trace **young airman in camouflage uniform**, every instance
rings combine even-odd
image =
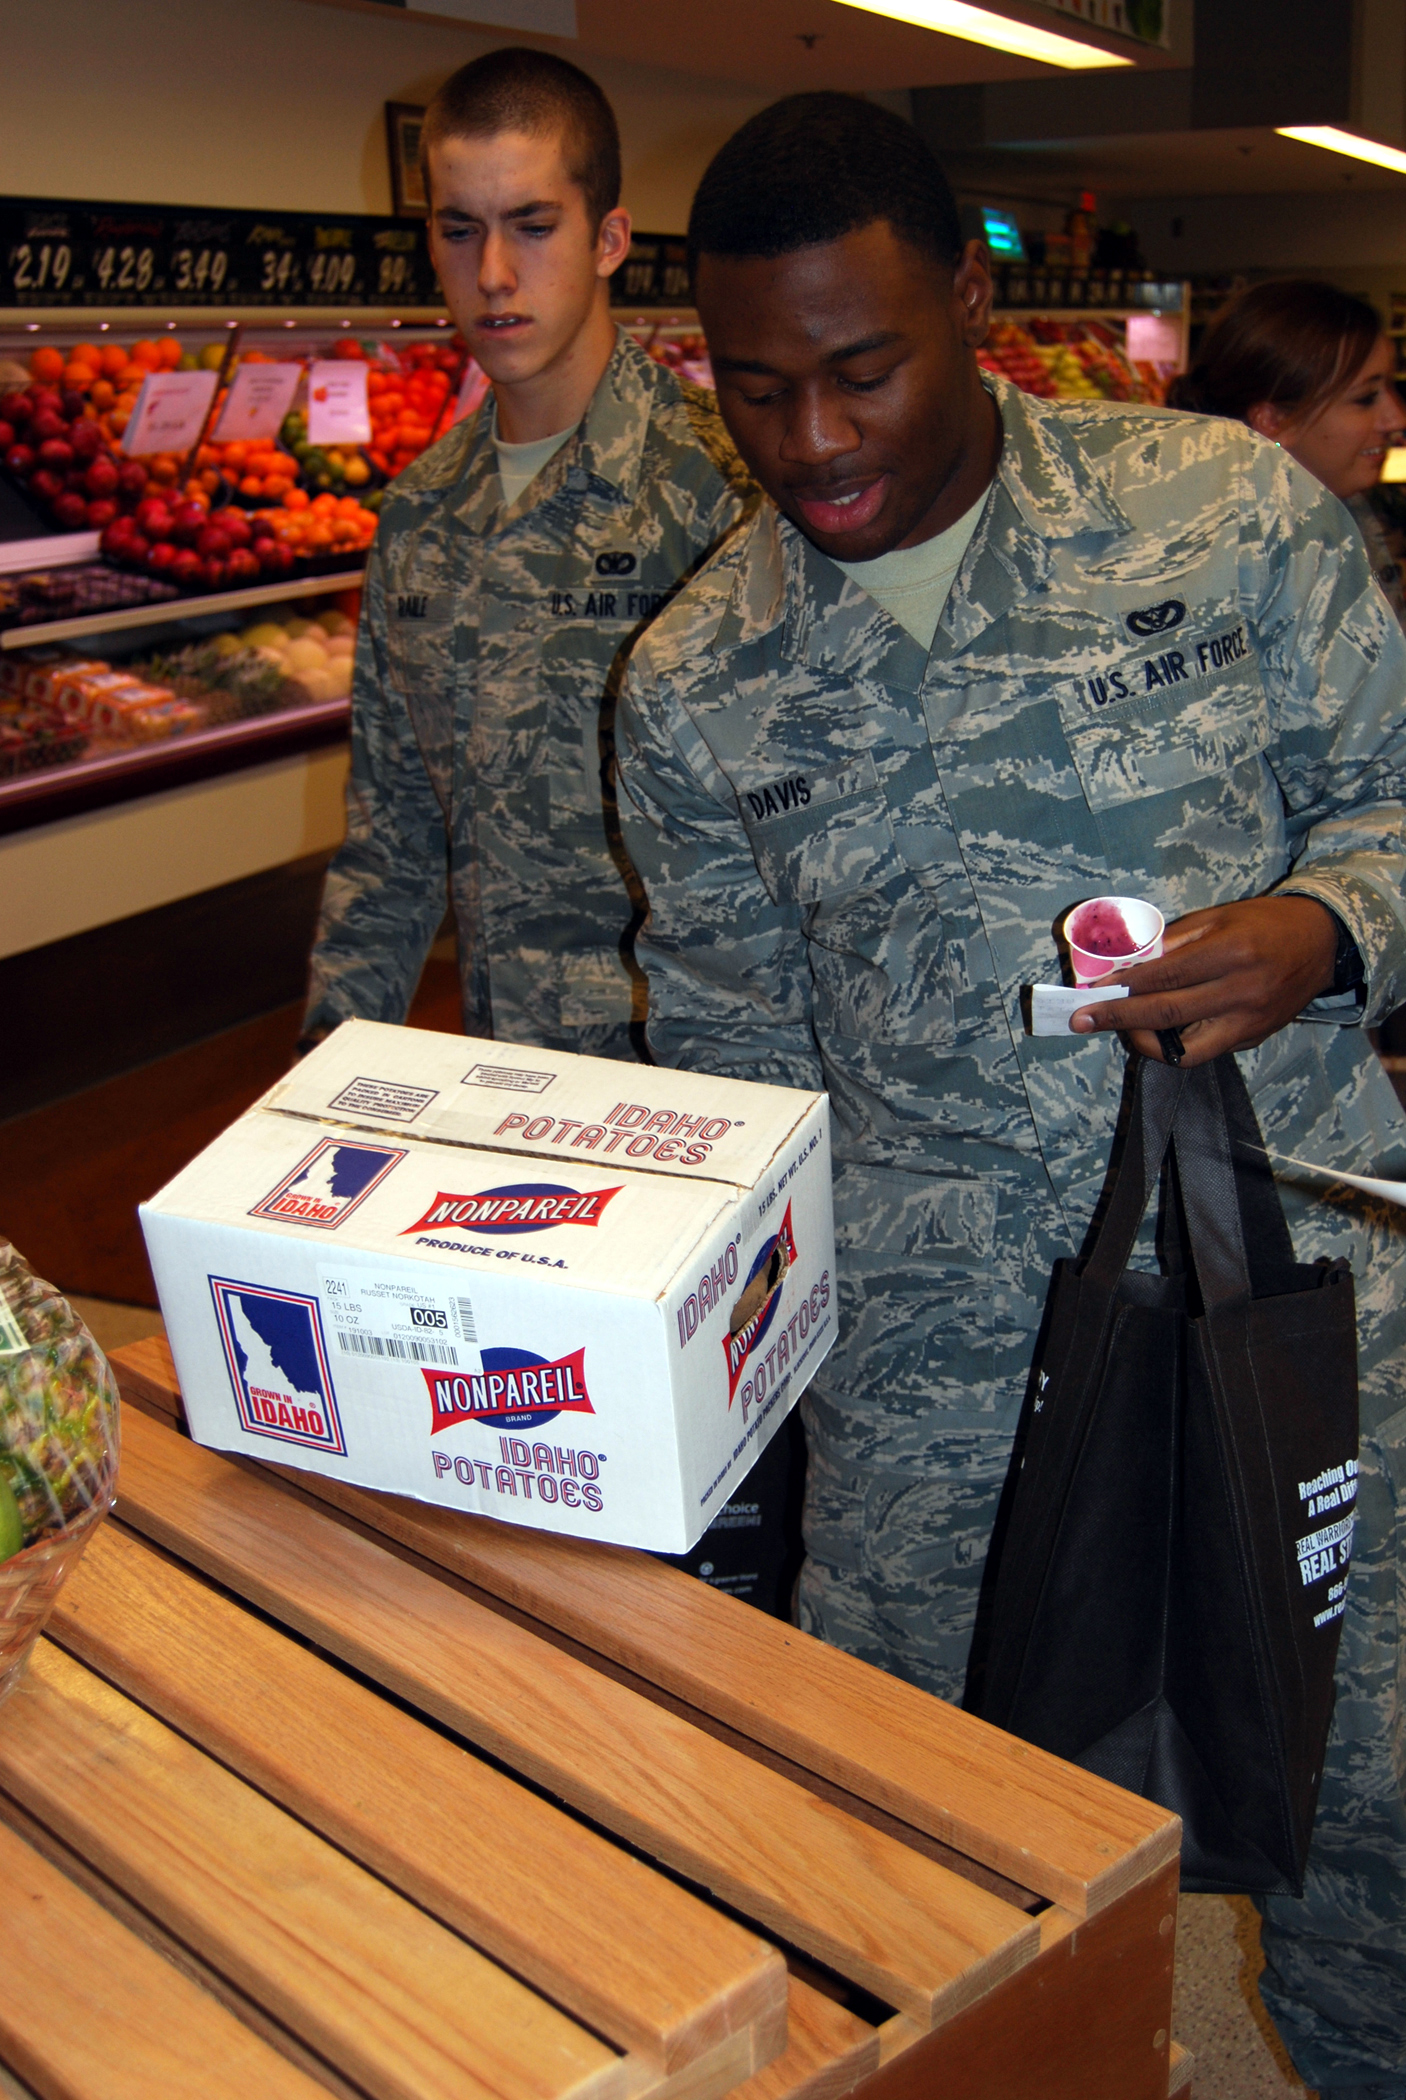
[[[739,142],[759,195],[784,194],[790,149],[806,168],[838,164],[848,186],[828,226],[800,202],[780,227],[751,224],[710,170],[694,207],[699,296],[727,422],[771,503],[688,587],[634,653],[620,712],[622,828],[651,903],[639,950],[650,984],[649,1044],[661,1062],[828,1090],[833,1110],[840,1338],[803,1402],[810,1450],[800,1621],[812,1631],[951,1700],[961,1697],[979,1582],[1053,1261],[1078,1252],[1110,1155],[1127,1060],[1110,1015],[1152,1056],[1160,1028],[1181,1026],[1189,1061],[1247,1044],[1241,1059],[1270,1152],[1346,1168],[1406,1159],[1406,1124],[1364,1031],[1406,996],[1406,646],[1342,508],[1307,474],[1238,425],[1108,405],[1047,406],[974,370],[988,293],[979,251],[944,265],[909,249],[904,199],[865,213],[867,171],[923,149],[888,137],[885,112],[835,116],[832,97],[804,97],[753,120]],[[1290,1173],[1281,1188],[1299,1259],[1347,1256],[1359,1289],[1363,1429],[1359,1543],[1343,1635],[1339,1703],[1305,1899],[1267,1905],[1268,1998],[1305,2077],[1334,2093],[1406,2095],[1406,1759],[1396,1537],[1406,1506],[1406,1236],[1391,1209]],[[885,552],[843,521],[902,510],[908,459],[929,441],[914,404],[957,428],[953,499],[928,513],[939,532],[976,499],[980,516],[927,648],[839,567]],[[1144,896],[1173,920],[1167,959],[1133,972],[1127,1004],[1085,1010],[1092,1032],[1034,1039],[1023,1030],[1021,987],[1059,977],[1054,925],[1076,900],[1102,894]]]
[[[565,62],[536,52],[498,52],[463,69],[432,106],[427,129],[437,257],[457,319],[500,392],[425,454],[388,488],[368,568],[354,676],[347,839],[329,869],[314,954],[304,1040],[315,1040],[349,1016],[402,1022],[449,896],[457,923],[464,1024],[471,1033],[628,1058],[633,998],[643,992],[629,949],[639,903],[614,818],[613,711],[620,670],[632,641],[742,512],[749,487],[710,396],[655,363],[609,321],[606,268],[630,229],[618,207],[618,149],[602,195],[584,201],[570,147],[535,124],[532,96],[568,97],[556,134],[576,112],[614,141],[613,121],[597,87]],[[525,394],[547,432],[575,426],[516,499],[505,495],[496,440],[505,406]],[[567,274],[542,284],[552,242],[570,243]],[[530,395],[550,386],[545,408]]]

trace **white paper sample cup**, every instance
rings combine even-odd
[[[1069,947],[1076,984],[1088,984],[1110,973],[1161,955],[1165,923],[1162,913],[1141,899],[1119,896],[1088,899],[1067,914],[1060,928]]]

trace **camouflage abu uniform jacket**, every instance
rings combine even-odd
[[[1099,405],[1047,406],[992,380],[1006,435],[996,478],[928,655],[769,506],[711,562],[635,651],[620,708],[620,806],[625,840],[652,907],[638,950],[649,980],[649,1043],[661,1062],[829,1090],[834,1114],[841,1335],[805,1403],[811,1452],[801,1623],[884,1666],[957,1698],[985,1552],[1053,1260],[1078,1250],[1109,1158],[1126,1059],[1115,1035],[1030,1039],[1021,1028],[1021,985],[1058,976],[1053,924],[1074,901],[1100,893],[1142,895],[1171,917],[1280,886],[1318,897],[1348,924],[1367,966],[1366,1008],[1322,1003],[1241,1060],[1271,1149],[1331,1165],[1406,1164],[1406,1125],[1363,1029],[1406,997],[1406,646],[1344,509],[1282,453],[1231,422]],[[1279,2015],[1313,2082],[1377,2024],[1368,2063],[1406,2062],[1406,1822],[1394,1759],[1405,1762],[1396,1645],[1395,1522],[1406,1510],[1406,1239],[1395,1212],[1303,1179],[1281,1185],[1300,1260],[1346,1254],[1358,1279],[1363,1407],[1362,1488],[1335,1749],[1321,1798],[1314,1901],[1279,1907]],[[1377,1933],[1388,1952],[1330,2012],[1322,1935],[1362,1944]]]
[[[354,680],[347,839],[329,868],[313,960],[307,1033],[324,1033],[349,1016],[401,1022],[444,911],[446,876],[458,927],[465,1027],[472,1033],[628,1057],[633,975],[622,954],[634,913],[614,826],[611,718],[621,663],[636,633],[741,514],[748,486],[710,397],[649,360],[623,332],[580,429],[511,508],[504,508],[493,443],[491,404],[436,445],[389,487],[368,569]]]

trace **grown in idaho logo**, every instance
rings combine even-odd
[[[554,1360],[515,1348],[485,1348],[482,1352],[482,1373],[454,1373],[424,1368],[423,1373],[430,1395],[432,1410],[431,1435],[471,1420],[536,1427],[552,1420],[562,1412],[594,1413],[585,1380],[584,1347]]]
[[[251,1216],[276,1218],[329,1230],[336,1229],[408,1154],[401,1148],[347,1142],[339,1139],[323,1139],[249,1212]]]
[[[620,1186],[581,1193],[563,1185],[528,1183],[502,1186],[470,1195],[440,1192],[422,1217],[403,1231],[402,1236],[429,1228],[462,1227],[480,1234],[513,1235],[539,1232],[563,1224],[595,1227]]]
[[[346,1446],[338,1413],[316,1298],[213,1276],[209,1278],[221,1339],[242,1428],[253,1434],[346,1455]]]
[[[798,1258],[792,1228],[792,1208],[789,1203],[777,1234],[763,1244],[750,1269],[742,1291],[730,1314],[729,1331],[723,1338],[728,1370],[729,1410],[750,1355],[766,1335],[774,1319],[781,1295],[784,1278]]]

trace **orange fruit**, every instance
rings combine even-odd
[[[162,456],[152,461],[149,466],[149,473],[152,480],[163,486],[172,486],[176,482],[179,472],[179,463],[168,457]]]
[[[62,382],[65,387],[80,391],[86,391],[94,381],[97,373],[88,365],[73,359],[63,369]]]
[[[141,339],[131,346],[130,356],[132,363],[146,370],[152,370],[161,367],[164,362],[161,345],[149,339]]]
[[[265,497],[275,500],[282,500],[288,498],[293,486],[286,476],[278,475],[269,475],[264,480],[262,492]]]
[[[115,390],[108,379],[98,379],[93,383],[90,396],[93,406],[101,412],[111,408],[116,398]]]
[[[128,362],[126,348],[116,344],[108,344],[101,348],[98,361],[102,373],[109,379],[116,377],[123,369]]]
[[[287,511],[292,512],[300,512],[309,508],[311,500],[306,490],[295,487],[289,491],[285,500]]]
[[[264,484],[259,477],[252,475],[246,475],[238,483],[240,493],[247,496],[258,497],[265,493]]]
[[[44,383],[52,384],[61,381],[66,363],[63,354],[54,347],[42,346],[33,351],[30,360],[30,373],[33,378]]]
[[[236,472],[244,466],[248,458],[250,449],[245,442],[233,441],[222,447],[222,462],[225,467]]]
[[[178,340],[174,335],[168,335],[160,340],[157,346],[162,363],[166,369],[173,369],[179,365],[183,352]]]
[[[315,497],[310,506],[313,512],[322,518],[336,513],[338,499],[329,492],[324,492]]]

